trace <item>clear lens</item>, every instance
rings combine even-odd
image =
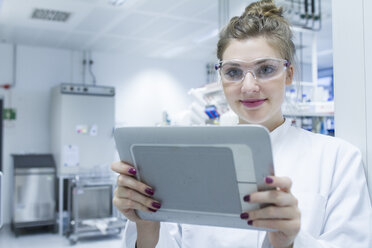
[[[263,63],[262,64],[255,67],[254,70],[255,75],[260,79],[269,79],[276,76],[282,72],[282,70],[279,70],[284,68],[282,62],[280,61],[272,60],[268,60]]]
[[[222,69],[223,77],[224,78],[229,81],[239,81],[243,78],[245,73],[244,74],[243,68],[234,65],[230,65],[226,64],[228,65],[223,65]]]
[[[280,75],[287,67],[287,61],[280,59],[260,59],[251,62],[239,61],[241,60],[222,61],[220,65],[221,72],[221,76],[224,82],[239,82],[243,81],[244,77],[248,72],[252,74],[255,79],[260,82],[265,82],[273,79]]]

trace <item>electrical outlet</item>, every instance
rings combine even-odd
[[[3,111],[3,120],[15,120],[16,118],[16,110],[12,108],[4,108]]]

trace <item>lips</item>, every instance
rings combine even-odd
[[[266,100],[267,99],[249,99],[247,100],[243,100],[239,101],[246,107],[251,108],[257,107],[263,104]]]

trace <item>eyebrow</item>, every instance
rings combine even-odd
[[[256,65],[264,63],[269,59],[264,59],[256,61],[257,62],[253,64]]]

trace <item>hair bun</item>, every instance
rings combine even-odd
[[[232,40],[244,40],[257,37],[264,37],[279,53],[282,58],[287,60],[292,63],[294,63],[295,46],[292,39],[293,35],[288,20],[283,15],[283,9],[275,5],[274,0],[262,0],[249,4],[242,15],[231,18],[229,23],[220,31],[220,38],[217,45],[217,57],[221,60],[223,60],[223,55],[226,49],[230,44]]]
[[[278,8],[275,4],[273,0],[260,0],[262,1],[255,2],[246,7],[246,8],[242,16],[242,17],[249,16],[253,16],[261,18],[266,17],[283,17],[283,11],[282,6]]]

